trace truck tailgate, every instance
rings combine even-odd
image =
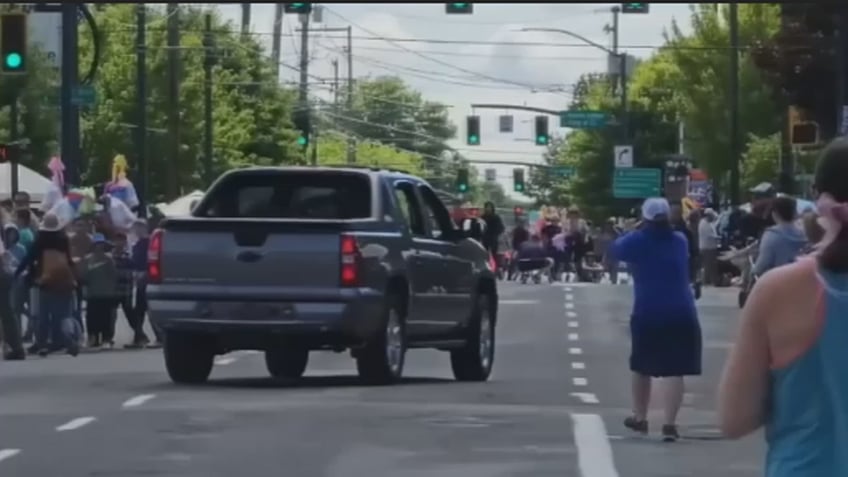
[[[182,219],[168,221],[163,235],[162,256],[162,284],[211,285],[218,287],[250,288],[281,287],[312,288],[339,288],[340,264],[340,227],[328,222],[281,220],[260,222],[247,220]]]

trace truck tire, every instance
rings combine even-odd
[[[203,337],[186,333],[168,332],[165,338],[164,353],[166,368],[169,376],[174,383],[181,384],[201,384],[207,381],[212,369],[214,360],[214,350]]]
[[[265,361],[267,370],[273,378],[284,379],[296,379],[302,377],[306,369],[309,356],[309,349],[294,347],[284,347],[266,350],[265,355]]]
[[[394,297],[388,297],[382,317],[382,325],[379,332],[356,353],[356,361],[358,374],[361,380],[367,384],[376,385],[384,385],[396,383],[402,377],[407,347],[405,321],[405,311],[400,300]]]
[[[495,311],[492,305],[493,298],[489,294],[483,293],[478,296],[476,305],[473,310],[465,346],[459,349],[451,351],[451,366],[455,379],[459,381],[465,381],[480,382],[488,380],[493,367],[495,352]]]

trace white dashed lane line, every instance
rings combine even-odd
[[[571,311],[566,311],[566,313],[565,313],[567,318],[576,318],[577,316],[577,314],[575,312]]]
[[[572,362],[571,364],[571,368],[577,370],[584,370],[585,368],[585,363],[581,362]]]
[[[580,377],[576,377],[572,378],[573,385],[580,387],[584,387],[588,385],[588,380],[585,378]]]
[[[0,449],[0,462],[10,459],[15,456],[21,453],[21,450],[17,449]]]
[[[601,416],[596,414],[572,414],[574,435],[578,456],[578,467],[582,477],[620,477],[614,462],[614,458],[607,431]]]
[[[571,348],[569,348],[569,354],[576,355],[580,355],[582,354],[582,350],[581,348],[573,347]]]
[[[581,392],[573,392],[569,394],[576,398],[585,404],[598,404],[599,401],[595,394],[591,393]]]
[[[579,326],[579,322],[575,321],[570,321],[568,324],[569,327],[572,328],[578,328]]]
[[[565,300],[568,301],[573,301],[574,299],[574,295],[572,294],[566,294],[565,296]]]
[[[579,335],[576,333],[569,333],[568,336],[568,340],[571,341],[575,341],[579,340]]]
[[[61,432],[71,431],[79,429],[95,421],[97,418],[90,416],[86,417],[82,417],[74,419],[60,426],[56,427],[56,431]]]
[[[568,309],[572,309],[574,308],[574,304],[571,302],[566,302],[565,304],[565,308]]]
[[[154,394],[142,394],[144,395],[139,395],[131,398],[124,402],[122,405],[123,408],[131,408],[138,407],[151,400],[157,396]]]

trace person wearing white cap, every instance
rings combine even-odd
[[[664,377],[664,422],[662,433],[664,441],[673,441],[679,438],[676,421],[684,393],[683,376],[701,375],[701,356],[702,340],[693,293],[689,283],[688,243],[684,235],[673,230],[669,221],[671,210],[668,201],[663,198],[650,198],[644,202],[641,212],[643,222],[637,229],[618,238],[609,249],[613,257],[627,263],[633,280],[635,297],[630,323],[633,414],[623,422],[627,428],[644,434],[648,432],[647,414],[651,392],[651,377]]]
[[[718,253],[720,238],[715,226],[718,214],[712,209],[707,208],[704,212],[698,226],[698,232],[699,252],[704,273],[703,276],[703,283],[709,285],[718,285]]]

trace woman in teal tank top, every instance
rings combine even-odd
[[[720,426],[725,435],[731,438],[743,437],[764,426],[768,448],[764,468],[766,477],[834,477],[848,475],[848,141],[840,139],[831,143],[820,156],[815,176],[820,223],[826,233],[814,253],[791,264],[769,271],[758,281],[743,310],[739,335],[726,367],[720,388],[719,405]]]

